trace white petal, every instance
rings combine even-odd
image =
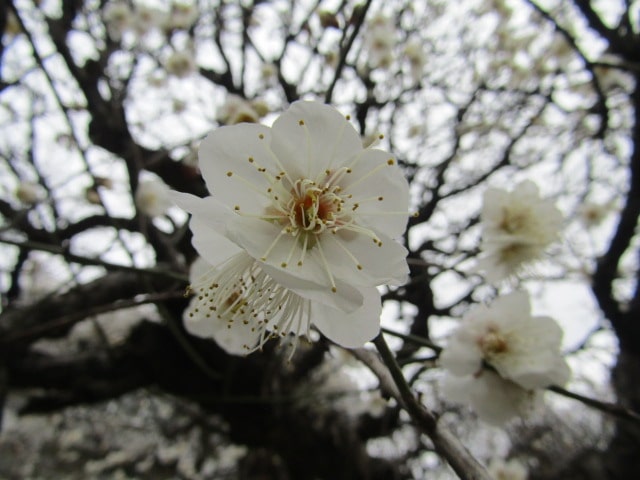
[[[282,227],[262,220],[248,217],[236,216],[228,225],[230,238],[243,248],[254,258],[293,277],[312,282],[318,285],[330,285],[329,277],[316,247],[306,252],[302,266],[297,264],[302,251],[299,240],[287,234],[281,234]],[[286,267],[281,266],[286,263]]]
[[[190,224],[190,228],[193,234],[192,243],[197,252],[212,266],[217,266],[241,251],[242,249],[212,228],[207,222],[200,220],[200,217],[192,217]]]
[[[321,239],[325,255],[332,266],[332,272],[338,277],[362,286],[373,286],[385,284],[400,285],[406,283],[409,271],[406,260],[407,249],[396,241],[384,235],[379,235],[382,245],[377,244],[368,236],[342,230],[335,234],[328,232],[324,233]],[[356,268],[359,263],[361,269]]]
[[[491,314],[499,316],[505,324],[509,324],[513,318],[522,318],[529,319],[531,318],[530,313],[531,307],[528,293],[524,291],[515,291],[506,295],[502,295],[496,298],[491,305]]]
[[[276,269],[268,265],[263,264],[262,269],[281,285],[305,299],[313,301],[336,309],[347,313],[352,312],[362,306],[363,300],[361,290],[346,283],[340,281],[336,282],[336,291],[334,292],[326,285],[321,285],[295,277],[280,269]]]
[[[397,238],[405,232],[409,214],[408,210],[409,192],[408,183],[402,171],[397,166],[394,159],[389,153],[375,149],[367,149],[355,159],[346,165],[352,170],[340,183],[345,193],[353,195],[353,201],[359,204],[357,213],[358,222],[392,238]]]
[[[215,318],[206,318],[204,315],[200,316],[192,316],[186,315],[184,319],[184,323],[186,330],[191,334],[203,338],[211,338],[223,349],[230,354],[239,355],[246,355],[258,342],[260,335],[259,331],[252,331],[251,325],[245,325],[240,322],[234,325],[230,328],[226,321]]]
[[[241,124],[222,127],[209,134],[201,144],[199,150],[199,166],[210,193],[221,202],[232,209],[238,207],[243,211],[260,214],[269,201],[266,190],[269,186],[267,174],[257,169],[264,168],[273,175],[280,171],[267,149],[270,138],[270,128],[261,125],[249,124]]]
[[[443,382],[443,393],[448,400],[459,403],[468,403],[475,409],[481,419],[491,424],[499,426],[514,417],[526,415],[537,406],[541,397],[535,393],[525,390],[513,383],[505,380],[494,373],[486,370],[478,377],[469,376],[463,377],[446,376]]]
[[[171,196],[175,203],[188,212],[192,214],[190,221],[190,228],[193,234],[192,243],[197,252],[213,267],[225,261],[240,251],[240,248],[224,236],[226,232],[226,222],[234,216],[228,208],[212,197],[200,198],[193,195],[180,192],[172,191]]]
[[[362,307],[348,314],[325,306],[319,303],[313,303],[311,313],[312,321],[322,334],[339,345],[348,348],[355,348],[363,346],[366,342],[372,339],[379,333],[380,325],[379,319],[381,310],[380,294],[376,288],[365,288],[361,290],[364,299]]]
[[[214,228],[220,231],[224,231],[226,222],[230,219],[232,214],[230,210],[216,199],[212,197],[201,198],[191,194],[175,191],[170,191],[170,197],[178,206],[192,215],[200,217],[205,221],[211,224],[211,228]]]
[[[278,157],[287,171],[294,179],[303,178],[315,179],[322,172],[329,168],[340,166],[351,157],[363,149],[360,137],[348,120],[336,108],[316,102],[300,101],[295,103],[273,123],[271,148]]]
[[[466,375],[472,375],[478,372],[482,367],[482,353],[475,343],[468,343],[460,341],[454,337],[450,341],[446,348],[441,354],[439,360],[442,367],[455,375],[461,376]]]

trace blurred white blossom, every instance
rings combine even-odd
[[[511,383],[508,387],[505,381],[503,386],[513,393],[502,395],[504,401],[517,396],[515,392],[521,388],[523,398],[528,391],[566,383],[570,376],[570,370],[560,351],[563,332],[559,325],[550,317],[533,317],[530,312],[531,308],[528,293],[518,291],[497,298],[490,306],[480,305],[474,307],[465,315],[459,327],[454,332],[440,358],[441,364],[450,375],[466,378],[474,386],[478,382],[499,384],[498,379],[487,379],[486,366],[494,369],[501,379]],[[485,386],[475,386],[481,392]]]
[[[368,24],[364,39],[365,43],[365,47],[368,57],[368,66],[372,68],[388,68],[393,61],[393,50],[397,42],[397,32],[392,18],[381,13],[374,15]]]
[[[44,200],[46,197],[46,191],[42,185],[32,182],[24,181],[20,182],[16,188],[15,193],[16,198],[21,202],[27,205],[33,205]]]
[[[166,60],[164,66],[168,73],[179,78],[183,78],[187,77],[196,71],[197,67],[192,52],[185,50],[181,51],[176,51],[170,54]]]
[[[448,375],[443,379],[442,392],[446,400],[471,406],[481,420],[493,425],[499,426],[516,417],[526,417],[539,408],[542,402],[542,394],[538,391],[526,390],[514,383],[503,378],[491,371],[486,370],[477,375],[458,376]]]
[[[269,107],[265,102],[260,100],[248,101],[237,95],[229,94],[226,99],[225,103],[220,108],[217,115],[217,119],[221,124],[232,125],[240,123],[256,123],[265,115],[269,112]]]
[[[124,32],[133,26],[134,18],[133,12],[127,3],[123,1],[110,1],[105,6],[103,10],[103,19],[106,25],[109,36],[115,41],[120,41]]]
[[[523,267],[539,259],[550,245],[559,239],[563,222],[563,216],[551,199],[541,198],[537,186],[531,181],[526,180],[518,184],[510,191],[491,187],[485,191],[481,215],[482,233],[482,241],[481,248],[483,255],[478,263],[478,268],[489,282],[496,282],[520,273]]]
[[[167,27],[170,29],[188,29],[192,27],[198,18],[199,14],[197,6],[190,2],[174,0],[171,5],[170,13],[167,20]]]
[[[148,216],[153,217],[163,215],[172,204],[169,194],[170,190],[168,186],[158,177],[150,177],[141,179],[135,193],[135,203],[139,211]]]
[[[527,480],[528,476],[528,469],[524,464],[516,459],[505,460],[497,458],[493,458],[489,463],[487,467],[488,472],[494,480]]]

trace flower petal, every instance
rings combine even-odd
[[[346,314],[342,312],[318,303],[312,303],[311,317],[313,322],[323,335],[341,346],[348,348],[355,348],[363,346],[366,342],[372,339],[379,333],[380,327],[379,319],[381,310],[380,294],[376,288],[362,288],[361,292],[364,299],[361,307],[353,312]]]
[[[338,277],[363,286],[373,286],[385,284],[400,285],[406,283],[409,270],[406,260],[407,249],[396,241],[383,235],[378,236],[382,242],[380,246],[372,241],[368,236],[342,230],[334,234],[328,232],[323,235],[322,239],[325,256],[331,261],[333,273]],[[357,264],[363,268],[358,269]]]
[[[358,133],[345,117],[335,108],[316,102],[300,101],[292,104],[273,124],[272,131],[271,149],[280,160],[287,172],[293,179],[304,178],[316,179],[319,175],[327,169],[339,166],[362,150],[362,142]]]
[[[261,213],[269,201],[266,189],[270,186],[268,172],[274,174],[280,170],[267,148],[271,134],[268,127],[252,124],[238,124],[219,128],[208,135],[201,144],[199,151],[199,166],[209,191],[221,202],[233,210],[236,206],[242,211]]]
[[[226,229],[226,222],[233,214],[223,205],[212,197],[200,198],[193,195],[172,191],[171,195],[176,204],[191,214],[190,227],[193,234],[192,243],[197,252],[211,265],[215,266],[223,262],[240,251],[240,248],[224,236]]]
[[[298,265],[298,261],[301,257],[302,248],[297,238],[285,233],[282,227],[262,220],[248,217],[236,216],[228,225],[230,238],[243,248],[254,258],[275,269],[280,270],[294,278],[310,281],[318,285],[330,285],[327,270],[324,266],[317,247],[307,250],[302,265]]]
[[[397,238],[405,231],[409,215],[408,211],[409,191],[408,183],[402,171],[397,166],[395,160],[389,153],[376,149],[367,149],[346,165],[352,170],[340,183],[345,193],[353,195],[353,201],[360,205],[355,213],[359,223],[369,227],[392,238]]]

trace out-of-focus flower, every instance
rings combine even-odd
[[[563,332],[559,325],[551,317],[532,317],[530,311],[530,301],[527,293],[519,291],[497,298],[490,306],[478,305],[466,314],[460,326],[453,334],[447,347],[441,355],[441,365],[455,376],[474,375],[481,371],[484,363],[490,365],[504,378],[514,382],[525,389],[543,388],[552,385],[563,385],[570,377],[570,370],[560,351]]]
[[[226,99],[225,103],[221,107],[218,112],[217,118],[220,123],[227,125],[232,125],[240,123],[257,123],[262,116],[254,106],[257,105],[260,110],[264,111],[264,107],[269,108],[263,103],[257,104],[254,105],[238,95],[229,94]]]
[[[170,13],[167,20],[167,27],[170,29],[188,29],[192,27],[198,18],[199,14],[197,6],[192,3],[180,1],[174,1],[171,5]]]
[[[158,29],[163,27],[167,20],[167,16],[166,12],[154,7],[143,5],[137,5],[135,11],[133,22],[133,27],[138,34],[143,35],[155,29]]]
[[[372,68],[388,68],[393,60],[393,49],[397,42],[395,26],[391,17],[378,13],[370,21],[364,37],[365,45],[365,50],[368,56],[368,65]]]
[[[43,186],[37,183],[31,182],[20,182],[16,188],[15,193],[16,198],[21,202],[28,205],[33,205],[40,202],[46,198],[46,192]]]
[[[306,334],[312,322],[328,338],[345,347],[360,346],[379,332],[380,296],[376,286],[383,284],[402,284],[407,277],[406,249],[396,241],[406,227],[408,203],[408,183],[388,153],[374,149],[363,149],[357,132],[345,117],[332,107],[314,102],[296,102],[269,127],[252,124],[243,124],[223,127],[211,133],[200,145],[200,168],[212,196],[202,199],[185,194],[174,194],[177,203],[190,213],[194,245],[200,254],[213,268],[191,287],[198,301],[190,313],[201,321],[203,312],[210,313],[210,321],[223,321],[239,335],[247,336],[247,331],[260,333],[259,338],[247,337],[248,351],[262,344],[270,334]]]
[[[528,476],[528,469],[524,464],[516,459],[506,460],[495,458],[490,461],[487,470],[494,480],[527,480]]]
[[[593,228],[601,225],[604,220],[614,209],[612,203],[606,203],[584,202],[579,209],[579,217],[583,225],[587,228]]]
[[[158,177],[140,179],[135,194],[135,203],[138,210],[149,217],[153,217],[163,215],[172,204],[169,194],[170,190],[168,186]]]
[[[261,66],[260,75],[263,81],[269,84],[273,83],[277,78],[278,74],[278,70],[276,66],[272,63],[266,63]]]
[[[365,414],[375,417],[383,415],[388,405],[387,400],[383,398],[379,389],[377,379],[360,363],[355,360],[353,356],[343,350],[336,347],[331,347],[325,356],[324,360],[295,390],[296,405],[313,410],[315,415],[329,414],[333,417],[337,410],[354,418]]]
[[[448,375],[444,378],[442,386],[442,393],[447,400],[453,402],[471,406],[480,419],[493,425],[500,426],[515,417],[525,417],[540,407],[542,400],[541,392],[527,390],[510,381],[504,379],[492,371],[486,370],[475,376],[458,376]]]
[[[537,187],[532,181],[523,181],[510,191],[490,187],[484,194],[481,221],[483,232],[481,249],[484,255],[478,263],[478,269],[484,272],[485,278],[493,283],[520,273],[523,267],[539,259],[548,247],[559,239],[563,220],[563,216],[552,200],[541,198]]]
[[[418,38],[412,37],[404,46],[403,52],[409,64],[412,80],[417,83],[421,79],[426,60],[426,56],[424,50],[424,43]]]
[[[192,53],[188,51],[174,51],[167,59],[165,63],[165,68],[169,74],[173,75],[179,78],[183,78],[187,77],[196,71],[196,64]]]
[[[103,12],[103,17],[109,36],[115,41],[120,41],[124,32],[132,27],[134,19],[134,14],[126,2],[120,1],[111,1],[105,5]]]

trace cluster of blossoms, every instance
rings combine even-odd
[[[541,199],[537,185],[528,180],[520,183],[511,191],[494,188],[487,189],[484,195],[481,215],[482,233],[482,241],[481,248],[483,255],[478,264],[478,268],[489,282],[496,282],[517,275],[525,267],[541,257],[547,248],[560,238],[563,216],[551,199]]]
[[[192,269],[191,291],[194,297],[185,313],[185,327],[195,335],[214,338],[229,353],[248,353],[261,347],[270,338],[294,334],[294,346],[300,335],[308,335],[312,324],[325,336],[343,347],[360,347],[378,333],[381,304],[377,286],[384,284],[401,285],[407,278],[406,250],[397,240],[406,229],[408,205],[408,184],[393,158],[386,152],[376,149],[363,149],[360,136],[345,116],[332,107],[315,102],[296,102],[269,127],[247,123],[225,126],[211,133],[200,145],[199,166],[212,197],[201,198],[175,191],[175,202],[193,215],[190,222],[194,245],[203,260],[198,269]]]
[[[500,424],[512,417],[525,414],[541,400],[540,389],[553,385],[562,385],[569,380],[570,370],[560,351],[563,331],[551,317],[532,317],[530,311],[530,301],[527,293],[519,291],[499,297],[490,306],[478,305],[464,317],[460,326],[454,333],[440,358],[441,364],[449,374],[446,379],[445,388],[449,399],[473,404],[481,418],[493,423]]]
[[[155,29],[166,31],[177,29],[188,29],[192,27],[198,18],[199,13],[197,7],[191,3],[176,1],[172,2],[168,11],[142,4],[136,4],[132,9],[127,2],[119,0],[111,0],[104,6],[103,17],[109,36],[115,41],[120,41],[125,32],[133,32],[142,36]]]

